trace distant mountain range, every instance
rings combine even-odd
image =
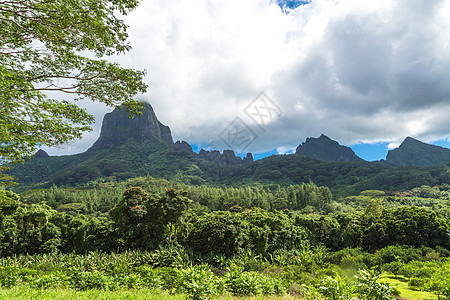
[[[445,148],[425,143],[411,137],[407,137],[398,148],[389,151],[385,160],[379,161],[392,166],[424,166],[422,167],[438,166],[450,162],[450,149]],[[341,145],[337,142],[322,134],[319,138],[307,138],[307,140],[297,147],[296,154],[312,157],[327,161],[358,161],[362,159],[355,154],[351,148]]]
[[[323,134],[317,138],[308,138],[298,146],[295,154],[269,157],[254,163],[252,154],[248,153],[244,159],[235,155],[234,150],[214,151],[202,149],[196,154],[186,141],[173,142],[170,128],[159,121],[150,104],[145,104],[143,115],[130,118],[125,110],[116,110],[104,116],[100,137],[87,152],[74,155],[60,156],[50,156],[40,149],[31,160],[27,160],[23,165],[14,166],[10,173],[16,176],[18,181],[25,186],[47,186],[53,184],[74,185],[105,180],[121,179],[148,174],[157,177],[170,177],[179,176],[193,180],[207,181],[229,183],[237,181],[256,180],[296,183],[309,180],[327,185],[333,185],[344,182],[353,185],[367,176],[371,178],[393,166],[436,166],[450,162],[450,149],[429,145],[409,137],[396,149],[389,151],[385,161],[368,163],[361,159],[348,147],[341,145]]]

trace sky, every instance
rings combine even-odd
[[[142,0],[140,6],[126,17],[132,50],[124,55],[110,58],[126,67],[147,70],[148,92],[135,98],[149,102],[153,107],[160,121],[171,128],[174,140],[185,140],[196,148],[204,147],[210,149],[232,149],[239,153],[252,152],[258,158],[273,154],[293,153],[296,147],[308,137],[318,137],[322,133],[344,145],[350,146],[362,159],[375,160],[385,158],[387,151],[396,147],[408,136],[444,147],[450,147],[450,0],[314,0],[310,1],[236,0],[219,1],[203,0]],[[83,139],[55,149],[45,149],[51,156],[84,152],[99,136],[103,115],[110,110],[102,105],[86,101],[82,103],[97,119],[93,132],[85,134]]]

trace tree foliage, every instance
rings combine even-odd
[[[140,187],[131,187],[123,193],[124,196],[110,212],[111,217],[120,229],[120,235],[127,247],[155,248],[161,243],[165,241],[164,237],[167,237],[169,243],[171,243],[174,232],[181,218],[186,212],[192,201],[186,197],[186,192],[173,189],[166,189],[166,194],[161,196],[155,195],[149,195]]]
[[[146,90],[147,86],[142,80],[146,72],[123,68],[118,64],[105,60],[104,57],[123,53],[131,49],[127,39],[126,25],[118,16],[127,14],[137,6],[137,0],[0,0],[0,156],[3,161],[19,161],[25,156],[33,154],[37,146],[53,146],[80,137],[83,131],[90,129],[93,118],[87,111],[70,101],[57,99],[74,94],[75,100],[86,98],[116,107],[125,106],[130,112],[139,113],[141,108],[138,102],[133,100],[133,96]]]

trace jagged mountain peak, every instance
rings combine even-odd
[[[121,145],[130,139],[141,140],[149,140],[153,139],[173,143],[171,132],[169,127],[162,124],[157,118],[152,106],[148,103],[143,103],[145,108],[141,116],[130,117],[125,109],[115,109],[111,112],[104,115],[100,136],[94,144],[88,151],[98,150],[112,148]]]
[[[199,153],[195,153],[190,145],[185,141],[177,141],[175,144],[176,147],[184,150],[190,153],[199,158],[203,159],[220,164],[225,165],[238,165],[250,162],[253,162],[253,156],[251,153],[247,153],[245,158],[240,158],[242,157],[237,156],[233,150],[224,150],[221,154],[219,150],[212,150],[200,149]]]
[[[353,151],[351,148],[341,145],[327,136],[322,133],[318,138],[308,137],[305,142],[299,145],[296,150],[296,154],[308,156],[328,161],[356,161],[361,160]]]
[[[450,149],[425,143],[412,137],[407,137],[400,145],[398,148],[388,151],[386,159],[386,163],[396,166],[435,166],[450,162]]]
[[[184,141],[179,141],[175,142],[175,144],[174,145],[179,148],[187,151],[191,153],[193,152],[192,148],[190,144],[183,140]]]
[[[318,139],[330,140],[333,141],[332,139],[322,133],[319,137]]]

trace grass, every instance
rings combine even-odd
[[[171,295],[164,291],[158,290],[143,289],[135,290],[106,291],[102,290],[98,290],[78,291],[70,289],[35,289],[21,286],[23,287],[15,287],[11,289],[0,289],[0,299],[22,300],[68,300],[72,299],[87,300],[91,300],[95,299],[104,300],[134,299],[139,300],[158,300],[162,299],[173,300],[183,300],[186,298],[182,295]]]
[[[298,300],[300,298],[296,297],[287,295],[285,296],[258,296],[248,297],[244,297],[228,296],[224,295],[222,296],[218,296],[213,298],[213,299],[218,300],[241,300],[245,299],[256,300],[292,300],[296,299]]]
[[[404,298],[412,300],[433,300],[438,299],[436,295],[432,293],[423,291],[415,290],[408,286],[408,280],[401,276],[387,275],[383,275],[380,281],[383,282],[387,282],[398,290],[400,294],[400,297],[404,299]]]
[[[125,290],[111,291],[98,290],[78,291],[70,289],[35,289],[23,286],[17,286],[10,289],[0,289],[0,299],[17,300],[94,300],[92,299],[104,300],[158,300],[162,299],[167,300],[182,300],[186,299],[185,295],[175,294],[177,295],[172,295],[165,291],[150,289]],[[290,300],[299,299],[292,296],[265,296],[243,297],[236,297],[227,295],[224,295],[211,298],[218,300],[240,300],[244,299],[259,300],[267,299],[268,300]]]

